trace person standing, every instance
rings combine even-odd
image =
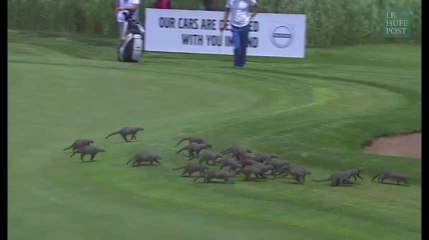
[[[250,22],[256,15],[259,11],[260,7],[259,3],[255,0],[227,0],[226,5],[226,10],[224,16],[223,22],[220,30],[223,31],[226,29],[229,16],[231,13],[231,31],[233,36],[234,54],[234,66],[240,68],[244,67],[246,63],[246,59],[247,49],[250,27]]]
[[[125,13],[129,13],[131,14],[131,18],[139,22],[139,14],[140,0],[116,0],[116,10],[117,20],[119,28],[119,32],[120,40],[123,40],[124,36],[124,30],[126,20],[124,14]]]

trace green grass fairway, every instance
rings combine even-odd
[[[101,39],[63,34],[8,31],[8,232],[10,240],[144,239],[209,240],[215,239],[248,240],[254,239],[331,240],[416,240],[421,238],[421,160],[368,155],[361,153],[360,144],[375,135],[421,129],[421,47],[410,45],[377,45],[308,50],[306,59],[250,58],[246,69],[232,69],[231,56],[154,53],[146,53],[141,64],[116,62],[115,39]],[[193,135],[205,138],[213,145],[213,151],[220,151],[236,143],[261,151],[278,154],[281,159],[306,166],[312,173],[304,184],[295,184],[289,179],[244,182],[241,175],[234,184],[206,184],[179,177],[181,171],[170,170],[188,162],[185,158],[175,155],[177,141],[184,135]],[[78,138],[91,138],[108,152],[97,155],[94,163],[80,163],[79,157],[69,158],[70,153],[61,150]],[[364,181],[350,187],[329,187],[327,183],[317,183],[310,180],[326,178],[334,170],[364,166]],[[377,171],[386,169],[401,170],[412,178],[408,187],[373,183],[369,180]],[[131,168],[124,163],[139,150],[154,151],[164,157],[160,166]],[[136,142],[124,143],[118,135],[105,140],[106,135],[125,126],[141,126],[146,130],[138,134]]]

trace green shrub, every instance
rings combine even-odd
[[[384,40],[382,33],[382,22],[384,10],[392,8],[408,8],[412,14],[412,32],[411,39],[406,42],[421,43],[421,1],[417,0],[295,0],[259,0],[263,12],[307,14],[307,46],[315,47],[378,43],[405,41],[403,40]],[[49,0],[8,0],[8,29],[25,29],[55,31],[67,31],[105,36],[117,36],[117,31],[114,12],[114,0],[94,0],[90,1],[78,0],[63,0],[59,1]],[[190,9],[204,9],[203,0],[172,0],[173,8]],[[142,0],[142,4],[150,8],[153,4],[154,0]],[[219,1],[219,9],[224,9],[224,1]],[[144,19],[144,7],[142,6],[141,19]]]

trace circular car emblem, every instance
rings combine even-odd
[[[272,33],[271,37],[271,41],[273,44],[274,45],[279,48],[285,48],[289,46],[292,42],[293,41],[293,37],[292,32],[290,28],[285,26],[278,26],[280,27],[276,27]]]

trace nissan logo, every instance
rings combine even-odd
[[[290,27],[284,26],[279,26],[275,28],[271,35],[271,41],[273,44],[275,46],[279,48],[287,48],[292,43],[293,39],[293,35],[292,30]]]

